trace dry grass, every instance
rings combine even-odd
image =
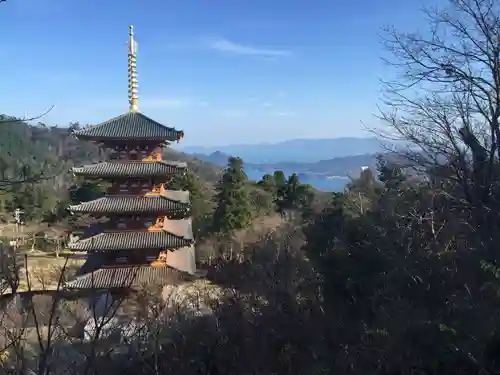
[[[19,237],[30,237],[37,233],[42,233],[46,234],[50,238],[54,238],[64,236],[67,228],[63,225],[59,226],[50,226],[45,223],[36,224],[38,223],[29,223],[18,228],[16,224],[8,223],[10,224],[0,224],[0,237],[5,237],[9,239]]]
[[[28,257],[28,264],[29,286],[26,274],[27,269],[23,266],[20,270],[20,280],[18,292],[24,292],[30,290],[35,292],[44,291],[57,290],[61,275],[61,272],[64,272],[64,280],[72,279],[77,271],[85,261],[84,259],[71,259],[67,260],[63,258],[44,258],[38,259],[38,257],[34,259]]]
[[[229,241],[226,239],[223,240],[215,236],[210,237],[196,245],[198,260],[202,263],[211,264],[214,259],[218,258],[229,249],[229,252],[236,254],[241,254],[244,250],[247,244],[251,244],[256,243],[269,236],[285,224],[285,222],[281,216],[277,214],[276,215],[266,216],[256,218],[247,228],[236,231],[231,237]],[[220,249],[222,245],[225,249]]]

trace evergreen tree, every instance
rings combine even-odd
[[[299,178],[294,172],[288,179],[284,188],[283,203],[283,208],[290,211],[299,211],[304,216],[310,216],[312,208],[312,204],[314,197],[311,186],[306,184],[302,184]]]
[[[273,175],[275,186],[278,188],[283,188],[286,184],[286,178],[283,171],[279,170],[276,170]]]
[[[279,171],[275,171],[273,177],[274,177],[275,191],[275,201],[278,213],[282,213],[286,210],[287,181],[283,171],[277,170]]]
[[[275,194],[276,188],[276,183],[273,175],[267,174],[265,174],[262,178],[257,184],[264,190],[273,194]]]
[[[240,158],[230,157],[228,163],[228,165],[220,181],[216,187],[216,194],[215,198],[217,206],[214,213],[213,220],[213,229],[217,232],[226,234],[233,230],[244,228],[250,221],[252,214],[252,210],[248,193],[245,187],[248,178],[243,169],[243,162]]]
[[[286,183],[286,187],[284,196],[285,200],[285,209],[297,209],[300,201],[301,190],[300,187],[300,181],[296,173],[293,173],[288,179]]]
[[[175,176],[171,184],[169,185],[169,189],[178,190],[185,190],[190,192],[190,198],[192,203],[193,203],[199,200],[203,197],[201,184],[198,178],[192,173],[188,172],[188,173],[179,176]]]
[[[378,178],[384,185],[387,189],[391,190],[398,190],[401,186],[407,179],[401,167],[395,163],[391,163],[384,160],[380,157],[378,157],[377,160]]]
[[[189,172],[184,175],[175,177],[171,184],[169,184],[169,189],[190,191],[191,212],[194,222],[197,229],[203,228],[205,229],[210,226],[206,223],[212,221],[207,219],[207,214],[211,212],[212,206],[211,202],[206,198],[203,192],[203,185],[198,177],[190,172]]]
[[[105,187],[103,183],[99,181],[91,181],[87,180],[82,182],[78,184],[78,183],[69,188],[70,196],[69,194],[71,204],[80,204],[81,202],[85,202],[97,199],[103,196],[105,192]]]
[[[279,170],[274,172],[274,175],[267,174],[263,176],[261,181],[257,184],[264,190],[271,193],[274,203],[276,207],[276,211],[282,214],[286,211],[295,210],[300,210],[303,217],[311,215],[312,203],[314,199],[314,195],[312,187],[309,185],[301,183],[299,178],[295,172],[287,179],[282,171]]]

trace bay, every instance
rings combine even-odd
[[[340,176],[337,177],[323,178],[311,176],[310,175],[302,176],[298,173],[301,183],[309,184],[318,190],[326,192],[339,192],[343,191],[349,181],[349,178]],[[271,171],[264,172],[260,170],[249,168],[245,168],[245,171],[249,179],[256,181],[261,180],[264,174],[269,173],[274,173]],[[291,174],[297,172],[289,171],[283,171],[286,177],[290,176]]]

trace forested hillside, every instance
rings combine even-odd
[[[80,127],[78,123],[71,124],[67,127],[50,127],[40,122],[33,126],[3,115],[0,119],[0,185],[1,192],[0,199],[0,213],[4,219],[16,208],[21,207],[25,210],[29,220],[43,220],[55,212],[61,214],[70,199],[69,190],[77,188],[81,182],[74,179],[70,172],[71,167],[105,160],[106,155],[100,155],[97,147],[93,143],[76,140],[72,135],[72,130]],[[184,154],[167,149],[165,157],[180,161],[186,161],[191,174],[195,175],[202,186],[207,186],[209,190],[218,180],[220,173],[220,168],[210,164],[199,161]],[[11,184],[12,181],[26,182]]]

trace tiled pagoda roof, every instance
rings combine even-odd
[[[188,280],[192,277],[190,275],[167,266],[149,266],[151,265],[127,266],[115,266],[102,268],[79,277],[65,284],[65,287],[69,289],[91,289],[124,288],[135,287],[145,285],[159,285],[169,284],[179,281]]]
[[[70,206],[69,211],[76,213],[105,214],[123,214],[144,213],[157,214],[178,213],[187,212],[190,207],[189,201],[181,201],[170,199],[166,193],[165,195],[153,196],[121,195],[115,195],[107,196],[94,200]]]
[[[172,142],[179,140],[183,137],[183,131],[176,130],[175,128],[167,127],[155,121],[141,113],[135,112],[129,112],[115,117],[100,124],[93,126],[74,132],[74,134],[77,138],[87,140],[113,140],[157,141],[161,142],[168,141]]]
[[[139,250],[143,249],[154,250],[165,250],[179,248],[190,245],[194,243],[194,239],[188,239],[163,231],[153,231],[149,232],[145,231],[136,232],[128,231],[120,232],[104,232],[91,237],[68,243],[67,247],[71,250],[82,251],[104,251]]]
[[[142,178],[168,176],[185,173],[186,172],[187,164],[178,162],[166,161],[113,161],[81,166],[82,167],[73,167],[72,171],[76,176],[110,178],[117,177],[138,178]]]

